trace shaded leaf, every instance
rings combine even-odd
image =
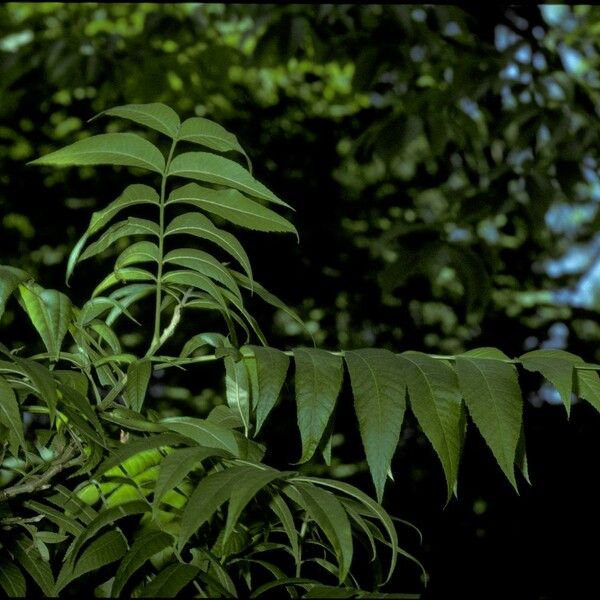
[[[163,597],[167,598],[174,597],[199,574],[200,570],[198,567],[189,564],[177,563],[169,565],[164,569],[147,585],[143,589],[139,597]]]
[[[3,315],[6,303],[11,294],[18,288],[19,284],[32,279],[31,275],[20,269],[4,265],[0,265],[0,319]]]
[[[170,429],[193,440],[199,445],[214,448],[221,448],[230,452],[235,456],[238,452],[238,446],[232,431],[231,430],[206,420],[189,417],[170,417],[161,420],[161,423]]]
[[[18,402],[13,390],[2,376],[0,376],[0,423],[8,429],[8,438],[10,445],[10,450],[13,456],[17,456],[20,447],[25,448],[24,430]]]
[[[128,366],[127,373],[127,381],[124,394],[127,404],[132,410],[139,412],[141,411],[146,395],[152,371],[151,361],[147,359],[143,359],[132,363]]]
[[[405,352],[399,357],[403,375],[407,385],[411,408],[425,434],[430,441],[442,463],[447,483],[447,496],[449,500],[457,480],[461,446],[461,406],[462,400],[455,372],[450,366],[425,354],[414,352]]]
[[[342,382],[343,372],[343,363],[342,358],[324,350],[307,348],[297,348],[293,350],[296,369],[295,374],[296,401],[297,405],[297,419],[302,441],[302,455],[299,462],[305,462],[311,458],[318,446],[322,438],[333,413]]]
[[[378,500],[382,499],[386,477],[389,471],[392,457],[397,446],[406,406],[406,383],[400,374],[401,364],[398,358],[391,351],[376,349],[364,349],[345,352],[345,359],[348,367],[354,398],[354,404],[359,424],[359,428],[366,454],[367,460],[376,489]]]
[[[460,388],[470,414],[503,471],[513,486],[517,489],[514,473],[515,456],[521,429],[522,415],[522,399],[515,366],[502,361],[509,359],[501,352],[493,348],[481,348],[456,356],[456,367]]]
[[[225,379],[226,391],[226,398],[228,406],[238,413],[247,433],[250,425],[250,391],[248,374],[244,362],[241,360],[236,362],[232,357],[225,357],[224,361],[226,377]]]

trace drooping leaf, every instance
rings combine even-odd
[[[343,363],[342,358],[324,350],[309,348],[294,348],[296,397],[297,407],[297,419],[302,441],[302,454],[299,462],[305,462],[311,458],[319,444],[334,410],[336,401],[341,387],[343,374]]]
[[[25,448],[25,444],[23,424],[17,400],[13,390],[2,376],[0,376],[0,423],[8,429],[8,438],[10,446],[10,450],[13,456],[17,456],[20,447]]]
[[[161,423],[170,429],[193,440],[199,445],[214,448],[221,448],[230,452],[235,456],[238,452],[238,446],[234,436],[231,430],[206,420],[190,417],[169,417],[161,420]]]
[[[144,533],[139,537],[135,541],[121,562],[116,572],[111,591],[111,597],[118,597],[123,589],[127,582],[140,567],[155,554],[168,547],[173,543],[173,539],[171,535],[162,531],[150,531]]]
[[[348,367],[354,398],[355,411],[357,415],[361,437],[365,448],[367,460],[376,489],[378,500],[382,499],[386,477],[388,473],[393,455],[397,446],[406,406],[406,384],[400,373],[401,365],[397,357],[390,351],[377,349],[364,349],[345,352],[345,359]]]
[[[340,584],[346,579],[351,565],[353,554],[353,545],[350,522],[344,508],[334,494],[313,485],[298,482],[293,485],[301,495],[304,506],[312,518],[322,530],[334,549],[339,567],[338,579]]]
[[[143,204],[152,204],[158,206],[159,202],[159,198],[158,194],[152,187],[142,184],[132,184],[127,187],[120,196],[104,208],[92,214],[86,234],[91,236],[104,227],[121,211],[132,206]]]
[[[249,429],[250,423],[250,386],[247,371],[244,362],[241,360],[236,362],[232,357],[225,357],[224,361],[225,369],[226,398],[228,406],[238,413],[243,423],[246,433]]]
[[[235,135],[229,132],[219,124],[207,119],[200,117],[193,117],[187,119],[183,122],[179,131],[178,140],[199,144],[220,152],[237,151],[244,155],[250,167],[250,161],[246,153],[239,143]]]
[[[461,396],[455,372],[450,366],[425,354],[414,352],[405,352],[399,357],[402,367],[402,372],[407,385],[410,401],[410,406],[425,434],[430,441],[441,461],[447,481],[448,499],[450,498],[457,479],[460,456],[461,430]]]
[[[236,162],[214,154],[203,152],[187,152],[176,156],[170,164],[168,175],[183,177],[234,188],[251,196],[291,208],[252,176],[249,172]]]
[[[23,270],[5,265],[0,265],[0,319],[3,315],[6,303],[11,294],[17,289],[20,283],[21,284],[33,278]]]
[[[290,542],[290,546],[294,560],[298,563],[300,556],[300,549],[298,532],[295,525],[293,515],[289,507],[279,492],[273,493],[269,506],[280,521],[287,536]]]
[[[248,470],[238,478],[235,489],[231,495],[229,501],[227,517],[223,537],[223,545],[232,533],[242,512],[247,505],[256,495],[261,490],[270,483],[287,475],[274,469],[261,467]]]
[[[114,244],[117,240],[123,237],[137,235],[159,235],[158,226],[151,221],[144,219],[130,218],[124,221],[120,221],[112,225],[102,234],[98,240],[89,245],[83,253],[79,256],[79,261],[83,261],[104,251]]]
[[[139,412],[141,411],[146,395],[152,371],[151,362],[147,359],[143,359],[132,363],[128,366],[127,373],[127,381],[124,394],[127,404],[132,410]]]
[[[214,226],[210,220],[204,216],[197,213],[187,213],[178,216],[168,225],[166,230],[165,235],[186,234],[206,239],[211,242],[217,245],[236,259],[244,269],[249,278],[252,279],[252,273],[249,259],[244,249],[240,243],[233,235]]]
[[[70,560],[75,560],[86,542],[91,539],[100,531],[105,527],[113,524],[117,521],[132,515],[137,515],[149,512],[150,508],[148,503],[142,500],[135,500],[118,505],[103,509],[86,527],[75,539],[71,548],[69,555]]]
[[[145,126],[160,132],[172,138],[177,137],[180,125],[180,120],[177,114],[173,109],[166,105],[161,103],[149,103],[145,104],[131,104],[114,107],[106,110],[93,117],[90,121],[104,115],[123,118]]]
[[[517,489],[514,471],[516,451],[521,429],[522,415],[522,402],[515,366],[504,361],[510,360],[502,352],[493,348],[481,348],[456,356],[456,368],[460,387],[467,407],[470,414],[503,471],[513,486]]]
[[[143,168],[159,173],[164,172],[165,164],[163,155],[152,143],[137,135],[129,133],[108,133],[88,137],[28,163],[34,165],[71,166],[96,165],[117,165]]]
[[[188,539],[205,523],[210,519],[221,505],[229,499],[236,488],[238,479],[250,469],[254,473],[256,468],[243,465],[230,467],[223,471],[210,474],[201,479],[191,496],[184,510],[181,520],[181,526],[178,543],[179,549],[183,548]]]
[[[241,301],[242,297],[238,286],[227,268],[210,254],[196,249],[188,248],[179,248],[168,252],[163,259],[165,263],[171,263],[191,269],[201,274],[211,278],[228,288]]]
[[[43,516],[60,528],[76,536],[80,534],[83,530],[83,526],[71,516],[67,515],[65,511],[56,509],[41,503],[32,500],[24,501],[24,506]]]
[[[53,596],[54,579],[50,565],[41,556],[31,540],[21,539],[14,542],[13,549],[16,560],[32,578],[39,587],[45,596]]]
[[[188,204],[217,215],[232,223],[247,228],[267,232],[284,232],[293,233],[298,236],[296,229],[290,222],[273,211],[246,197],[237,190],[233,189],[225,190],[215,190],[202,187],[195,183],[191,183],[175,189],[170,195],[167,204],[176,203]]]
[[[175,433],[167,432],[129,442],[125,444],[120,445],[116,450],[112,451],[111,455],[101,463],[94,475],[96,478],[124,462],[129,458],[147,450],[170,446],[177,445],[187,442],[187,438]]]
[[[526,353],[519,357],[520,362],[526,370],[541,373],[545,379],[549,381],[558,391],[563,401],[568,415],[570,414],[571,397],[574,381],[574,365],[585,362],[579,357],[569,352],[558,349],[543,349],[541,350],[536,350]]]
[[[57,360],[62,343],[67,332],[71,317],[71,302],[69,298],[57,290],[45,289],[35,286],[29,286],[25,284],[19,284],[19,291],[26,311],[32,323],[42,339],[52,359]]]
[[[140,594],[140,597],[148,597],[153,598],[162,597],[167,598],[174,597],[198,575],[201,570],[197,567],[192,565],[177,562],[169,565],[164,569],[148,584],[144,588]]]
[[[202,463],[205,459],[215,457],[227,457],[231,455],[221,449],[202,447],[190,447],[192,448],[177,449],[173,451],[162,460],[159,473],[154,490],[153,507],[155,513],[158,509],[162,498],[171,490],[177,487],[193,469]]]
[[[80,558],[76,561],[74,565],[69,561],[65,563],[58,577],[55,588],[55,594],[59,594],[62,589],[72,581],[92,571],[96,571],[105,566],[122,558],[127,551],[127,543],[122,533],[116,530],[111,530],[103,534],[92,542],[82,554]]]
[[[597,372],[593,370],[576,369],[575,388],[576,395],[589,403],[600,412],[600,378]]]
[[[26,581],[21,571],[13,561],[3,558],[0,562],[0,586],[4,591],[8,597],[12,598],[17,597],[25,597],[26,593]]]

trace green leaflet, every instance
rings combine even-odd
[[[571,400],[571,394],[573,390],[574,376],[574,365],[579,364],[583,364],[584,361],[579,357],[569,352],[558,349],[543,349],[529,352],[519,357],[523,367],[527,370],[541,373],[545,379],[549,381],[558,391],[563,401],[568,415],[570,414]]]
[[[336,401],[341,387],[343,375],[343,363],[342,358],[324,350],[307,348],[297,348],[293,350],[296,368],[295,379],[297,410],[297,419],[302,441],[302,453],[299,463],[306,462],[311,458],[321,441],[334,410]]]
[[[203,215],[196,213],[185,213],[187,214],[177,216],[166,228],[165,235],[182,234],[187,234],[206,239],[214,243],[224,250],[236,259],[244,269],[249,278],[252,279],[252,273],[249,259],[245,251],[239,242],[233,235],[214,226],[210,220]]]
[[[239,449],[234,435],[231,430],[206,420],[189,417],[170,417],[161,420],[160,423],[172,430],[195,441],[199,445],[214,448],[221,448],[231,453],[232,455],[237,456]]]
[[[236,361],[232,358],[228,356],[224,358],[225,374],[226,397],[228,406],[234,410],[240,417],[243,423],[246,435],[250,426],[250,385],[247,371],[243,360]]]
[[[178,546],[180,550],[184,547],[189,538],[205,523],[209,520],[221,505],[230,498],[232,493],[236,491],[239,478],[248,471],[255,473],[256,468],[244,465],[230,467],[223,471],[209,474],[202,479],[190,497],[182,515]]]
[[[225,286],[228,289],[242,302],[242,297],[238,286],[227,268],[220,262],[211,255],[200,250],[189,248],[180,248],[168,252],[163,259],[165,263],[170,263],[196,271],[200,274],[211,278]]]
[[[83,526],[74,519],[66,514],[64,510],[58,510],[46,505],[31,500],[24,502],[24,506],[43,516],[56,525],[67,532],[76,536],[80,534],[83,530]]]
[[[5,265],[0,265],[0,319],[3,315],[6,303],[11,294],[16,290],[20,283],[23,283],[33,278],[23,270]]]
[[[469,412],[504,473],[516,490],[517,488],[514,472],[515,457],[521,429],[522,415],[522,402],[515,366],[502,361],[509,360],[502,352],[493,348],[481,348],[456,356],[456,367],[460,388]]]
[[[247,347],[252,350],[256,361],[257,377],[257,394],[253,396],[253,408],[256,413],[256,430],[255,435],[259,435],[258,434],[269,414],[276,404],[285,381],[289,365],[289,357],[281,351],[273,348],[252,345]]]
[[[295,526],[293,515],[287,504],[279,492],[277,490],[272,496],[269,506],[280,521],[287,536],[290,542],[290,546],[296,565],[300,559],[300,549],[298,532]]]
[[[54,595],[59,594],[62,589],[72,581],[91,571],[96,571],[105,566],[122,558],[127,551],[127,543],[122,533],[116,530],[112,530],[103,534],[92,542],[73,566],[70,560],[65,563],[58,577],[54,590]]]
[[[345,358],[349,373],[354,397],[354,405],[358,420],[360,433],[365,449],[367,460],[375,486],[378,500],[382,499],[386,478],[390,468],[392,458],[398,443],[406,405],[406,384],[400,373],[401,362],[391,351],[377,349],[365,349],[345,352]]]
[[[399,357],[402,367],[402,373],[407,385],[411,408],[425,434],[430,441],[441,461],[447,482],[447,497],[449,501],[457,479],[461,445],[461,396],[455,372],[450,366],[425,354],[414,352],[405,352]]]
[[[120,196],[103,209],[92,214],[88,228],[86,232],[87,236],[95,234],[98,231],[103,228],[121,211],[132,206],[143,204],[153,204],[158,206],[159,202],[159,197],[156,191],[152,187],[142,184],[133,184],[126,187]]]
[[[114,244],[120,238],[133,235],[159,235],[158,226],[151,221],[144,219],[139,219],[130,217],[126,220],[117,222],[109,227],[101,236],[97,241],[89,245],[81,255],[78,260],[83,261],[104,251]]]
[[[168,175],[193,179],[233,188],[252,196],[287,207],[291,208],[263,185],[252,177],[249,172],[236,162],[211,153],[201,152],[188,152],[176,156],[171,162]]]
[[[187,438],[175,433],[166,432],[148,437],[130,441],[126,444],[121,444],[117,449],[113,451],[109,457],[100,464],[93,477],[99,477],[108,471],[124,462],[131,457],[145,451],[179,444],[188,442]]]
[[[142,500],[135,500],[118,505],[103,509],[86,527],[75,539],[69,554],[69,560],[72,561],[76,559],[81,549],[87,541],[94,537],[100,530],[109,525],[113,524],[120,519],[133,515],[144,514],[150,510],[148,503]]]
[[[153,505],[153,510],[155,514],[158,509],[162,498],[171,490],[175,489],[188,475],[192,470],[202,463],[203,460],[213,457],[226,457],[231,456],[225,451],[220,449],[199,447],[191,447],[193,448],[178,449],[174,450],[162,460],[154,492]]]
[[[127,281],[155,281],[155,276],[151,273],[143,269],[135,267],[126,267],[124,268],[115,270],[104,278],[97,286],[92,293],[92,298],[96,297],[108,288],[119,283]]]
[[[214,299],[222,310],[227,314],[229,313],[227,305],[223,296],[221,288],[214,284],[212,280],[194,271],[188,270],[178,270],[166,273],[162,276],[161,280],[163,284],[172,284],[188,286],[208,293],[210,297]]]
[[[115,263],[115,269],[120,269],[126,266],[143,262],[154,262],[159,263],[159,250],[157,245],[152,242],[146,241],[140,241],[128,246],[118,257]]]
[[[124,396],[128,407],[140,413],[146,396],[148,386],[152,371],[151,361],[147,359],[143,359],[132,363],[128,366],[127,373],[127,382],[124,392]]]
[[[0,423],[8,429],[8,438],[10,446],[10,451],[13,456],[17,456],[20,447],[25,448],[25,443],[23,425],[18,403],[15,395],[12,389],[2,376],[0,376]]]
[[[26,584],[25,579],[20,569],[11,560],[3,559],[0,563],[0,585],[8,597],[25,597],[26,593]]]
[[[577,396],[587,401],[600,412],[600,379],[596,371],[588,370],[576,369],[575,389]]]
[[[347,514],[342,505],[334,494],[313,485],[295,482],[294,486],[300,494],[304,507],[322,530],[334,549],[339,567],[338,580],[340,584],[344,582],[348,574],[351,565],[353,554],[353,547],[351,527]]]
[[[178,203],[188,204],[217,215],[233,224],[252,229],[265,232],[284,232],[293,233],[298,237],[297,230],[290,222],[273,211],[246,197],[235,189],[221,190],[215,190],[202,187],[194,183],[190,183],[174,190],[170,195],[167,204]]]
[[[229,132],[219,124],[207,119],[200,117],[193,117],[187,119],[183,122],[179,131],[178,140],[199,144],[220,152],[236,151],[244,155],[250,168],[250,159],[239,143],[235,135]]]
[[[227,517],[222,543],[225,544],[232,532],[242,512],[247,505],[256,495],[261,490],[270,483],[285,476],[286,474],[273,469],[254,468],[240,475],[236,482],[236,486],[232,493],[229,501]]]
[[[189,564],[179,563],[175,563],[169,565],[163,570],[147,585],[143,589],[139,597],[165,597],[167,598],[174,597],[199,574],[200,570],[198,567]]]
[[[16,541],[12,547],[16,560],[32,578],[39,587],[45,596],[53,596],[54,580],[50,566],[48,562],[44,561],[32,541],[23,538]]]
[[[158,131],[172,138],[177,137],[180,125],[180,121],[179,117],[175,111],[167,105],[160,103],[148,103],[146,104],[131,104],[114,107],[104,111],[93,117],[90,121],[104,115],[124,118]]]
[[[168,547],[173,543],[173,539],[171,535],[162,531],[150,531],[138,537],[122,560],[116,572],[111,591],[111,597],[118,597],[129,579],[145,562],[158,552]]]
[[[43,289],[36,285],[19,284],[19,290],[24,307],[32,323],[39,334],[53,360],[57,360],[63,340],[67,332],[71,317],[71,302],[69,298],[57,290]]]
[[[34,165],[70,166],[97,165],[117,165],[143,168],[159,173],[164,172],[165,162],[162,153],[151,143],[142,137],[129,133],[108,133],[92,136],[55,151],[28,163]]]
[[[106,311],[112,308],[124,314],[138,325],[140,323],[136,321],[123,304],[109,297],[98,297],[89,300],[86,302],[78,314],[77,317],[78,322],[83,326],[87,324],[94,319],[98,317]]]

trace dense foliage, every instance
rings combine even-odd
[[[302,236],[263,236],[252,231],[235,231],[243,251],[228,255],[242,267],[220,283],[225,304],[215,311],[193,311],[194,332],[182,323],[164,343],[169,355],[178,357],[191,334],[222,331],[242,354],[223,355],[229,375],[240,376],[239,362],[249,365],[259,346],[242,349],[245,326],[280,350],[262,358],[278,362],[284,402],[269,417],[259,411],[242,420],[241,431],[269,441],[263,461],[285,472],[294,461],[314,457],[300,468],[306,476],[351,477],[365,492],[373,489],[363,474],[370,470],[380,496],[404,416],[401,447],[390,467],[418,499],[428,493],[441,506],[456,481],[458,446],[446,443],[461,430],[458,408],[442,422],[435,421],[435,394],[427,391],[430,378],[456,408],[462,398],[508,478],[513,478],[513,461],[523,467],[516,374],[532,401],[571,402],[570,387],[592,403],[595,372],[577,368],[574,382],[569,379],[575,357],[560,352],[540,363],[535,347],[567,348],[591,361],[598,360],[596,299],[597,147],[597,19],[595,7],[519,7],[478,10],[435,6],[48,5],[19,4],[1,6],[1,191],[3,263],[24,271],[3,270],[26,311],[9,301],[2,322],[2,340],[22,357],[36,355],[50,366],[63,331],[57,323],[39,337],[27,323],[30,311],[48,302],[64,313],[69,302],[83,309],[99,280],[92,265],[95,249],[115,258],[134,238],[116,238],[116,246],[78,248],[90,261],[77,268],[72,254],[69,299],[61,293],[66,258],[88,224],[88,209],[103,211],[132,181],[126,168],[101,178],[89,167],[33,173],[26,161],[102,131],[114,136],[127,128],[125,121],[100,118],[87,128],[88,116],[115,105],[163,101],[184,115],[207,116],[235,131],[253,164],[235,150],[227,157],[248,168],[297,210],[273,221],[273,211],[254,217],[254,230],[269,223]],[[408,383],[408,411],[388,421],[378,472],[364,430],[359,430],[349,405],[370,393],[354,383],[363,363],[355,353],[315,353],[317,365],[332,375],[329,393],[314,403],[320,418],[308,424],[290,401],[304,384],[284,374],[293,368],[310,375],[311,353],[295,348],[312,344],[311,335],[318,346],[332,349],[374,347],[430,353],[391,357],[382,351],[368,350],[380,366],[389,359]],[[231,396],[215,358],[186,372],[162,364],[150,381],[144,407],[157,420],[184,415],[205,418]],[[161,340],[146,317],[157,288],[133,315],[144,327],[128,326],[113,308],[107,326],[116,328],[116,339],[96,322],[92,334],[122,359],[121,374]],[[471,398],[488,376],[502,377],[510,436],[501,437],[496,423],[485,423]],[[239,226],[231,207],[247,189],[237,189],[228,200],[199,198],[184,205],[203,211],[220,228],[227,221]],[[154,219],[152,196],[142,197],[122,234],[139,232],[145,218]],[[573,431],[594,431],[595,417],[583,405],[575,406]],[[389,512],[401,515],[407,489],[401,485],[387,490]],[[186,355],[226,346],[222,338],[199,338]],[[116,265],[128,275],[143,277],[133,250]],[[470,355],[454,360],[470,347],[500,347],[507,355]],[[161,289],[167,326],[179,299]],[[97,382],[101,399],[112,386],[109,361]],[[239,299],[232,284],[244,290],[244,276],[261,281]],[[566,430],[553,427],[546,448],[557,447]],[[495,373],[483,372],[477,386],[465,382],[481,364]],[[440,458],[446,474],[446,491],[430,457]],[[86,234],[93,238],[109,222],[92,222]],[[151,257],[159,238],[136,247]],[[559,391],[544,385],[526,369],[541,372]],[[14,436],[7,446],[24,459],[22,445]],[[169,156],[161,134],[148,138]],[[258,411],[249,372],[249,407]],[[25,413],[27,444],[36,437]],[[331,459],[328,447],[314,442],[321,434],[332,443]],[[499,503],[495,489],[484,500],[491,506]],[[176,255],[172,267],[193,269]],[[266,289],[284,298],[294,310],[278,302]],[[36,449],[34,455],[52,463],[52,457]],[[246,249],[255,271],[247,273]],[[261,296],[278,304],[274,313]],[[221,330],[222,314],[232,321]],[[56,472],[64,485],[65,468]],[[99,350],[89,346],[92,361]]]

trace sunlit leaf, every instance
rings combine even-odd
[[[162,153],[151,143],[142,137],[129,133],[108,133],[89,137],[53,152],[28,163],[34,165],[68,166],[85,165],[118,165],[144,168],[159,173],[163,173],[165,162]]]
[[[104,115],[124,118],[158,131],[172,138],[177,137],[180,124],[180,120],[177,114],[173,109],[166,105],[161,103],[148,103],[146,104],[131,104],[119,106],[105,110],[94,117],[92,120]]]

